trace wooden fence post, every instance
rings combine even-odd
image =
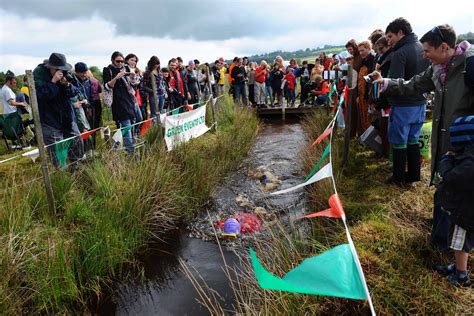
[[[35,132],[40,156],[44,182],[48,202],[49,210],[51,214],[55,214],[55,203],[54,198],[48,166],[47,159],[47,155],[45,146],[43,136],[39,112],[35,86],[33,75],[31,70],[26,70],[26,74],[27,78],[30,96],[30,100],[32,108],[32,112],[34,121]]]
[[[352,90],[350,89],[352,85],[352,72],[353,70],[351,65],[348,66],[347,77],[347,83],[346,83],[349,89],[347,104],[346,109],[346,116],[345,133],[344,140],[343,155],[342,166],[345,166],[347,164],[349,156],[350,138],[351,127],[352,121],[352,115],[351,111],[352,103]]]

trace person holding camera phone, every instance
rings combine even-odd
[[[66,57],[60,53],[52,53],[49,58],[35,68],[33,72],[38,103],[40,117],[45,145],[49,145],[70,137],[80,135],[73,110],[69,99],[77,96],[78,90],[71,84],[72,78],[71,72],[72,66],[66,62]],[[76,137],[71,145],[68,155],[71,161],[76,161],[83,157],[82,148],[82,141],[80,137]],[[55,146],[49,146],[48,151],[54,166],[58,166],[55,150]]]
[[[135,83],[136,85],[135,78],[136,74],[129,69],[125,64],[125,59],[122,53],[115,51],[111,57],[111,64],[103,69],[103,74],[104,88],[108,90],[113,90],[112,114],[114,120],[119,128],[125,128],[131,125],[135,118]],[[125,148],[128,153],[134,153],[134,144],[131,130],[128,130],[123,136]]]

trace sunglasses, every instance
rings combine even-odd
[[[441,31],[438,26],[436,26],[430,31],[433,33],[439,35],[442,41],[445,42],[446,42],[446,41]]]
[[[116,63],[124,63],[124,60],[115,60]]]

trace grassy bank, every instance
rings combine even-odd
[[[423,180],[408,190],[384,184],[384,180],[390,176],[390,164],[386,161],[377,159],[373,153],[353,142],[351,146],[350,162],[343,171],[340,163],[342,152],[342,137],[338,136],[333,144],[333,163],[338,191],[344,207],[353,239],[359,255],[377,313],[381,315],[404,314],[457,314],[474,312],[473,295],[471,289],[456,289],[451,287],[445,278],[434,273],[430,268],[433,263],[441,261],[446,262],[450,258],[440,256],[429,244],[433,189],[428,187],[429,167],[426,163],[423,167]],[[263,290],[257,284],[250,265],[246,262],[245,273],[239,275],[234,285],[238,300],[236,308],[242,314],[286,315],[327,314],[365,315],[370,313],[366,302],[336,298],[322,297]],[[299,264],[305,258],[316,255],[337,245],[347,242],[340,219],[317,218],[306,223],[309,227],[309,236],[302,236],[296,228],[290,233],[280,228],[274,228],[274,239],[256,244],[257,254],[267,269],[276,275],[282,276]],[[311,206],[308,213],[327,208],[327,199],[333,192],[329,181],[324,180],[309,187],[307,192]],[[328,119],[325,114],[320,113],[308,119],[303,125],[308,135],[308,143],[316,138],[327,125]],[[319,159],[325,146],[321,144],[314,148],[304,150],[301,154],[305,171],[309,172]],[[295,227],[305,224],[293,223]]]
[[[5,314],[33,313],[63,313],[85,309],[90,298],[95,295],[100,297],[102,288],[110,278],[119,275],[124,263],[133,261],[133,257],[153,237],[158,237],[181,219],[192,217],[208,199],[212,187],[229,171],[236,167],[246,155],[253,142],[258,126],[257,118],[250,112],[237,110],[228,98],[217,103],[219,110],[217,114],[218,132],[207,134],[179,147],[171,153],[167,153],[160,130],[156,128],[147,133],[148,144],[134,157],[103,149],[94,161],[82,163],[74,174],[56,171],[52,176],[54,194],[57,205],[56,214],[49,213],[43,188],[38,181],[26,186],[15,186],[20,182],[17,176],[12,178],[26,161],[22,160],[0,171],[8,179],[0,196],[0,309]]]

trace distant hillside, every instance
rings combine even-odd
[[[295,58],[300,61],[304,60],[313,61],[313,63],[317,55],[318,57],[320,52],[333,53],[337,53],[345,50],[344,46],[338,46],[326,45],[323,47],[319,48],[310,48],[302,49],[295,51],[284,51],[280,50],[268,53],[249,56],[249,60],[259,62],[262,60],[265,60],[271,63],[277,56],[281,56],[284,60],[288,60],[292,58]]]
[[[461,34],[458,36],[458,41],[466,40],[470,42],[472,44],[474,44],[474,32],[467,32],[469,33]]]

